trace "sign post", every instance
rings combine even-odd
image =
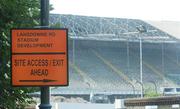
[[[61,29],[43,28],[45,29],[40,28],[36,29],[32,28],[33,29],[12,29],[11,32],[11,53],[12,57],[11,55],[12,85],[15,86],[41,86],[41,103],[39,107],[41,109],[51,109],[51,106],[49,102],[50,99],[49,86],[67,86],[68,84],[68,35],[68,30],[66,29]]]
[[[64,28],[59,29],[55,28],[48,28],[49,24],[49,0],[41,0],[41,28],[15,29],[11,29],[11,66],[12,78],[11,83],[12,81],[12,86],[18,87],[21,86],[40,86],[41,88],[41,103],[39,106],[40,109],[51,109],[50,100],[50,91],[49,86],[68,86],[68,30]]]
[[[48,87],[41,87],[41,104],[39,106],[40,109],[51,109],[52,106],[50,104],[50,100],[49,102],[50,98],[50,88]],[[41,0],[41,26],[49,26],[49,0]]]

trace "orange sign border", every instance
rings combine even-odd
[[[69,71],[68,56],[68,29],[66,28],[11,28],[10,33],[10,37],[11,35],[10,39],[11,43],[10,42],[11,49],[10,50],[11,58],[10,56],[11,60],[11,65],[10,69],[11,73],[11,86],[16,87],[37,87],[41,86],[39,87],[44,86],[69,86]],[[52,85],[44,85],[46,84],[42,85],[32,85],[34,84],[30,85],[13,85],[12,74],[13,73],[12,70],[12,65],[13,67],[12,62],[12,54],[13,56],[12,47],[12,43],[13,45],[12,36],[13,38],[12,33],[13,30],[62,30],[66,31],[66,38],[67,36],[66,41],[66,58],[67,62],[66,65],[67,63],[66,67],[67,65],[67,70],[66,75],[67,73],[67,79],[66,77],[67,82],[66,83],[68,84],[62,84],[64,85],[59,84],[57,85],[53,85],[53,82]],[[45,53],[47,54],[46,51]]]

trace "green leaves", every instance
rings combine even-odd
[[[0,0],[0,109],[22,109],[29,103],[33,102],[31,98],[28,94],[29,93],[34,91],[38,89],[30,88],[15,88],[11,86],[11,82],[10,61],[10,29],[13,28],[24,28],[33,27],[39,25],[40,13],[40,1],[38,0]]]

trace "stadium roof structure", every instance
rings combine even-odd
[[[61,25],[61,27],[70,29],[69,30],[69,37],[73,39],[88,40],[92,40],[111,41],[122,41],[139,42],[140,38],[143,42],[158,43],[173,43],[177,41],[177,39],[176,38],[161,30],[141,20],[134,19],[116,18],[99,17],[87,16],[70,15],[56,14],[51,14],[50,17],[50,23],[53,24],[57,24],[57,23]]]
[[[180,22],[178,21],[145,21],[148,23],[154,26],[155,27],[159,28],[160,30],[165,31],[171,35],[177,38],[178,39],[180,39],[180,30],[179,32],[180,28]]]

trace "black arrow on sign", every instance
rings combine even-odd
[[[42,80],[19,80],[19,82],[46,82],[44,83],[50,82],[54,82],[58,80],[56,80],[44,79]]]

